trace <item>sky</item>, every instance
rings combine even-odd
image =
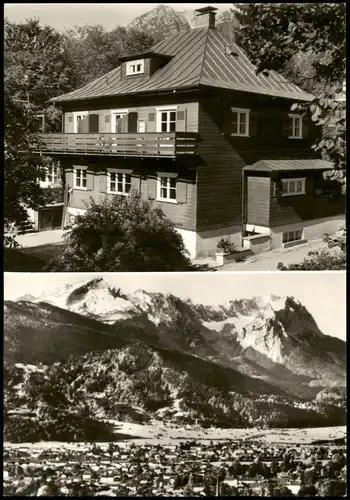
[[[271,294],[282,296],[292,296],[303,304],[313,316],[322,332],[345,340],[346,336],[346,272],[306,272],[248,273],[243,273],[138,273],[112,273],[103,275],[104,279],[114,286],[122,289],[123,293],[129,293],[138,289],[143,289],[149,292],[171,293],[183,299],[190,298],[193,302],[214,305],[221,304],[234,299],[248,299],[254,296],[267,296]],[[101,276],[101,273],[38,273],[34,275],[30,273],[4,273],[4,300],[12,300],[29,293],[37,297],[44,291],[54,289],[68,283],[74,283],[80,281],[87,281],[97,276]]]
[[[100,24],[109,31],[118,25],[127,25],[132,19],[149,11],[156,7],[159,3],[47,3],[4,3],[4,16],[13,22],[24,22],[29,18],[36,18],[40,20],[41,24],[47,24],[59,30],[64,30],[65,27],[70,28],[76,25],[83,25],[87,24],[94,25]],[[231,8],[233,4],[190,3],[186,4],[182,3],[170,3],[168,4],[162,3],[178,11],[192,10],[210,5],[219,9],[224,10]]]

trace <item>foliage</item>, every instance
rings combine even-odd
[[[238,16],[240,27],[238,34],[238,40],[252,61],[257,67],[257,71],[268,74],[270,70],[280,71],[295,82],[305,88],[305,78],[308,83],[308,90],[318,96],[308,104],[293,104],[292,109],[311,112],[313,122],[322,129],[322,135],[314,144],[313,148],[333,163],[334,170],[328,175],[345,183],[345,129],[344,102],[338,98],[342,94],[345,77],[345,44],[346,8],[345,3],[284,3],[268,4],[241,4]],[[305,71],[305,60],[308,71]],[[297,68],[301,63],[301,71]],[[291,66],[296,69],[293,73]]]
[[[106,195],[99,204],[91,198],[85,214],[77,216],[73,227],[67,236],[68,246],[62,255],[53,260],[48,269],[54,271],[147,271],[185,271],[190,269],[190,263],[181,236],[176,230],[172,222],[166,219],[161,209],[141,202],[136,196],[123,197],[115,196],[110,200]]]
[[[230,240],[230,237],[226,237],[225,239],[224,237],[220,239],[217,245],[217,249],[225,253],[231,253],[234,251],[235,247],[234,243]]]
[[[102,25],[86,25],[81,27],[77,26],[64,32],[63,37],[65,48],[69,55],[74,69],[75,87],[83,86],[95,79],[108,73],[119,66],[119,56],[127,54],[141,52],[150,48],[154,43],[152,36],[145,32],[134,29],[119,26],[110,31],[106,31]]]
[[[336,253],[332,253],[327,249],[321,249],[323,250],[313,251],[309,252],[308,256],[300,263],[296,264],[290,264],[287,268],[281,261],[276,268],[282,271],[308,270],[312,271],[325,270],[346,270],[346,253],[341,251]]]

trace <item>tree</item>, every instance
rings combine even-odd
[[[139,52],[147,50],[154,44],[154,40],[151,35],[142,31],[118,26],[114,29],[110,31],[106,31],[102,25],[87,25],[80,27],[76,26],[72,29],[66,30],[63,35],[65,48],[69,54],[72,62],[76,79],[76,87],[83,86],[113,70],[119,66],[119,57],[122,55]]]
[[[166,219],[164,214],[160,208],[152,206],[133,195],[126,197],[115,196],[109,200],[106,195],[99,204],[91,198],[86,205],[87,209],[86,214],[76,216],[74,225],[67,236],[68,245],[63,253],[51,262],[48,269],[52,271],[185,271],[192,267],[181,237],[174,227],[173,223]]]
[[[346,64],[345,53],[345,44],[346,8],[345,3],[291,3],[265,4],[240,4],[238,18],[240,25],[238,32],[238,40],[252,61],[257,67],[257,72],[267,73],[271,70],[279,71],[290,77],[294,77],[290,67],[299,57],[299,62],[306,58],[309,71],[305,76],[305,68],[300,72],[300,76],[308,79],[310,91],[318,95],[311,103],[301,105],[296,103],[292,105],[292,109],[302,111],[310,111],[315,124],[322,129],[322,133],[313,146],[325,158],[331,161],[334,167],[332,172],[327,174],[332,179],[337,179],[345,184],[345,169],[346,165],[345,150],[345,126],[344,103],[339,97],[343,90]],[[294,81],[303,87],[303,81]]]

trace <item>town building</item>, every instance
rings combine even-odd
[[[247,248],[255,253],[296,244],[334,232],[344,226],[344,197],[334,183],[325,180],[322,174],[332,168],[332,164],[319,158],[311,147],[319,132],[308,114],[291,112],[291,104],[313,101],[313,97],[275,72],[257,74],[254,67],[240,48],[226,39],[215,27],[215,8],[196,9],[204,26],[172,35],[145,53],[121,56],[119,67],[79,89],[51,100],[63,110],[62,133],[42,135],[43,144],[36,151],[59,159],[69,194],[65,202],[66,224],[72,222],[77,214],[84,213],[89,198],[100,199],[102,195],[126,196],[131,192],[160,206],[167,217],[173,221],[192,257],[208,256],[215,253],[220,238],[229,237],[237,248]]]

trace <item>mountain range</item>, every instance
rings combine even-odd
[[[129,23],[128,27],[146,31],[151,34],[158,41],[166,37],[184,30],[188,30],[199,26],[200,20],[195,11],[191,10],[177,11],[168,6],[160,4],[153,9],[135,18]],[[225,35],[233,40],[235,31],[239,25],[236,16],[236,7],[232,6],[231,9],[219,11],[216,17],[216,27]]]
[[[320,417],[315,408],[334,399],[339,403],[339,394],[333,395],[335,388],[345,387],[345,341],[322,334],[313,317],[301,303],[291,297],[270,296],[230,301],[218,306],[196,304],[173,295],[140,290],[127,294],[99,277],[44,292],[39,296],[25,295],[14,301],[4,301],[4,348],[9,407],[13,408],[19,405],[39,407],[46,404],[48,392],[54,400],[63,396],[70,409],[79,408],[86,404],[101,417],[138,419],[188,416],[233,425],[301,425],[306,422],[316,425]]]

